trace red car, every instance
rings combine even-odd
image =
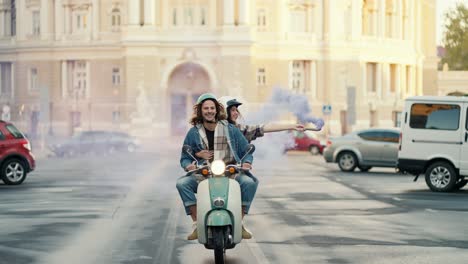
[[[11,123],[0,120],[0,177],[3,182],[8,185],[19,185],[25,180],[28,173],[35,169],[35,160],[33,155],[31,152],[31,144],[21,132]]]
[[[295,143],[295,147],[288,150],[293,150],[308,151],[313,155],[315,155],[322,154],[325,146],[326,145],[321,143],[321,142],[318,138],[313,132],[309,131],[300,132],[296,131],[292,131],[294,138]]]

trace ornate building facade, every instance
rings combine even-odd
[[[327,117],[328,131],[333,134],[339,134],[359,128],[373,126],[392,126],[397,125],[404,98],[411,95],[437,94],[437,60],[435,46],[435,0],[129,0],[0,0],[0,104],[10,106],[12,120],[27,131],[68,135],[77,129],[115,129],[130,130],[139,126],[143,129],[151,128],[153,135],[162,136],[184,133],[187,128],[194,100],[203,92],[212,92],[218,95],[240,96],[249,102],[247,109],[254,110],[268,99],[274,86],[282,87],[307,96],[315,115],[321,116],[323,106],[331,106],[331,112]]]

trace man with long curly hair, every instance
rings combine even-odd
[[[237,127],[227,122],[224,108],[217,100],[213,94],[207,93],[199,97],[195,106],[193,116],[190,121],[193,126],[188,132],[185,138],[183,145],[189,145],[196,154],[195,155],[200,163],[206,161],[209,163],[215,160],[222,160],[227,164],[235,164],[239,163],[241,158],[245,155],[248,144],[246,139]],[[197,189],[198,183],[196,176],[192,174],[188,176],[184,176],[178,179],[177,184],[177,188],[182,199],[187,215],[190,215],[193,221],[193,229],[187,240],[194,240],[198,238],[196,226],[197,217],[196,212],[196,200],[195,193]],[[245,173],[240,173],[236,179],[239,183],[241,188],[242,210],[243,216],[248,213],[252,201],[254,197],[258,184],[258,180],[249,172]],[[186,153],[182,151],[180,161],[181,167],[187,171],[192,170],[196,168],[195,161]],[[250,170],[253,159],[252,154],[247,154],[243,161],[242,165],[243,169]],[[252,236],[243,223],[242,234],[242,238],[249,240]]]

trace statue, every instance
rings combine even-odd
[[[148,119],[152,120],[154,116],[153,110],[148,100],[145,90],[141,84],[138,87],[139,93],[136,99],[136,111],[132,115],[133,118],[144,119]]]

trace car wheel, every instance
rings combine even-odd
[[[452,165],[446,162],[436,162],[430,165],[426,171],[425,176],[426,183],[431,190],[437,192],[449,192],[454,190],[457,180],[457,175]]]
[[[319,153],[320,152],[318,147],[316,146],[310,146],[309,148],[309,152],[313,155],[318,155]]]
[[[129,144],[127,147],[127,151],[131,153],[135,152],[136,148],[137,147],[133,144]]]
[[[455,186],[455,190],[458,190],[464,187],[468,182],[468,180],[464,179],[460,179],[456,182]]]
[[[369,171],[372,167],[373,166],[364,166],[358,165],[358,169],[359,168],[361,172],[365,172]]]
[[[21,160],[15,159],[10,159],[6,161],[2,164],[1,171],[1,177],[4,183],[8,185],[18,185],[22,183],[26,178],[27,175],[26,166]]]
[[[357,159],[355,154],[351,152],[347,151],[339,154],[338,159],[338,164],[341,170],[347,172],[355,171],[354,170],[357,165]]]

